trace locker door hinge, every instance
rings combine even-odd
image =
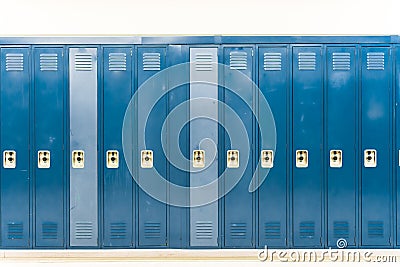
[[[254,51],[255,50],[251,49],[251,54],[252,58],[254,55]]]
[[[133,51],[134,50],[130,49],[130,54],[132,58],[133,55]]]

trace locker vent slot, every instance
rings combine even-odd
[[[92,71],[93,69],[93,62],[92,55],[90,54],[76,54],[75,57],[75,70],[78,71]]]
[[[301,70],[305,70],[312,71],[316,70],[316,53],[308,53],[302,52],[304,53],[298,53],[298,69]]]
[[[350,70],[351,62],[351,58],[350,53],[333,53],[332,67],[334,71],[348,71]]]
[[[213,223],[210,221],[198,221],[197,223],[196,221],[195,227],[196,239],[212,239],[213,235]]]
[[[373,238],[380,238],[384,237],[384,229],[383,222],[381,221],[368,221],[368,237]]]
[[[161,224],[158,222],[146,222],[144,225],[144,234],[145,238],[160,238],[161,236]]]
[[[334,221],[333,226],[333,234],[335,238],[349,238],[349,225],[347,221]]]
[[[160,53],[143,53],[143,70],[146,71],[159,71],[161,68],[161,64]]]
[[[40,71],[58,71],[58,55],[56,54],[40,54]]]
[[[23,239],[23,223],[10,222],[12,223],[8,223],[7,228],[8,236],[7,234],[8,239],[12,240],[19,239]]]
[[[315,234],[315,223],[311,221],[300,222],[300,238],[314,238]]]
[[[232,239],[245,239],[246,237],[247,224],[245,223],[231,223],[230,226],[230,234]]]
[[[127,234],[127,228],[126,223],[120,222],[118,223],[111,223],[110,228],[110,235],[111,239],[125,239]]]
[[[246,52],[242,52],[232,51],[234,52],[230,52],[230,69],[242,70],[246,70],[247,68],[247,54]]]
[[[78,239],[92,239],[93,235],[93,223],[91,222],[76,222],[75,227],[75,238]]]
[[[384,70],[385,68],[385,53],[381,52],[370,52],[368,53],[367,54],[367,70]]]
[[[265,239],[280,239],[281,237],[281,227],[280,222],[267,222],[266,224],[265,222],[264,229]]]
[[[23,71],[24,69],[24,58],[23,54],[17,53],[10,53],[6,54],[6,71]]]
[[[195,70],[198,71],[212,71],[213,69],[213,56],[212,54],[202,53],[197,53],[195,56]]]
[[[109,71],[126,71],[126,53],[109,53],[109,65],[108,67]]]
[[[263,64],[265,72],[266,71],[281,71],[282,69],[282,57],[281,53],[264,53],[264,64]]]
[[[58,226],[57,223],[47,222],[42,224],[42,238],[45,239],[57,239]]]

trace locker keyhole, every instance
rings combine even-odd
[[[142,150],[141,153],[141,167],[144,168],[152,168],[153,166],[153,151],[151,150]]]
[[[38,168],[50,168],[50,151],[46,150],[42,150],[38,151]]]
[[[261,167],[264,168],[272,168],[273,166],[273,151],[271,150],[262,150],[261,153]]]
[[[296,167],[299,168],[307,168],[308,166],[308,151],[306,150],[296,150]]]
[[[205,151],[203,150],[194,150],[193,153],[193,167],[196,168],[201,168],[205,167]]]
[[[72,167],[75,168],[84,168],[84,151],[82,150],[74,150],[72,153]]]
[[[239,151],[237,150],[228,150],[227,153],[227,167],[230,168],[238,168],[239,166]]]
[[[12,150],[7,150],[3,152],[3,167],[6,168],[16,168],[16,152]]]
[[[330,167],[335,168],[341,168],[342,166],[342,150],[330,150]]]
[[[109,168],[118,168],[119,166],[119,152],[116,150],[108,150],[106,154],[106,167]]]
[[[366,149],[364,152],[364,166],[368,168],[373,168],[377,166],[377,151],[374,149]]]

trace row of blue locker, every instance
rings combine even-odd
[[[400,116],[394,116],[398,111],[398,67],[400,56],[397,46],[387,45],[266,44],[262,45],[209,45],[17,46],[1,47],[0,106],[1,125],[0,142],[3,160],[0,176],[1,248],[42,248],[85,247],[145,248],[160,247],[180,248],[213,247],[226,248],[281,247],[335,247],[338,240],[345,240],[349,247],[391,247],[400,245],[397,222],[400,212],[399,197],[400,191],[397,185],[399,134],[396,130]],[[239,160],[240,149],[231,146],[226,133],[217,121],[199,120],[191,122],[180,131],[180,151],[193,162],[193,151],[199,151],[199,141],[211,138],[218,147],[218,155],[205,169],[194,172],[183,171],[168,161],[161,143],[162,135],[168,142],[178,137],[169,135],[162,127],[168,114],[182,102],[193,97],[207,97],[219,99],[235,110],[247,130],[250,147],[250,163],[230,171],[244,171],[241,179],[231,191],[217,201],[201,207],[176,207],[158,201],[138,187],[130,173],[124,158],[121,132],[126,109],[137,88],[152,76],[169,67],[183,62],[191,62],[190,77],[198,75],[210,82],[235,83],[234,77],[220,73],[211,64],[222,63],[254,80],[269,103],[275,120],[277,139],[276,150],[259,144],[258,128],[249,106],[233,92],[223,90],[215,85],[182,85],[172,90],[155,105],[147,120],[146,144],[139,139],[133,149],[134,171],[140,180],[151,176],[153,167],[172,183],[183,186],[197,185],[217,179],[229,164],[228,149]],[[260,159],[270,171],[264,183],[254,193],[248,190],[256,164]],[[256,91],[247,89],[241,96],[256,108],[259,97]],[[141,164],[141,152],[149,153],[151,165]],[[161,91],[171,81],[166,77],[162,84],[156,84]],[[223,113],[224,126],[230,124],[230,117]],[[136,108],[137,120],[146,115]],[[179,127],[171,121],[168,129]],[[170,199],[169,187],[165,186],[165,193]]]

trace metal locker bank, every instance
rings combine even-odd
[[[0,249],[191,249],[328,248],[398,248],[400,244],[400,229],[397,223],[400,215],[400,142],[398,109],[400,98],[400,36],[142,36],[72,37],[0,37],[0,142],[2,162],[0,174]]]

